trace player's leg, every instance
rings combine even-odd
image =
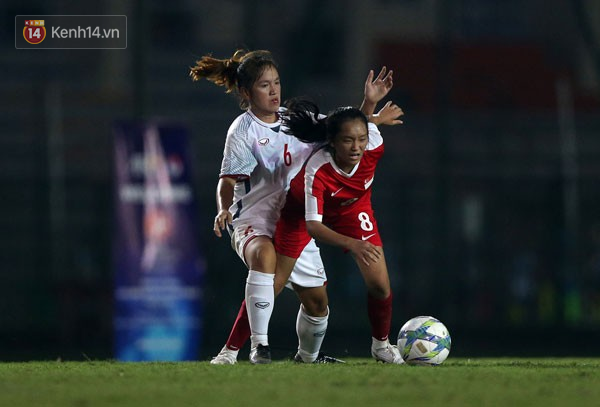
[[[355,260],[360,270],[366,285],[368,294],[368,299],[367,306],[369,319],[371,327],[372,343],[371,352],[373,357],[377,360],[387,363],[401,364],[403,361],[396,346],[389,343],[389,333],[391,325],[392,313],[392,293],[383,248],[380,248],[382,252],[382,256],[380,260],[376,262],[372,262],[367,266],[361,261]]]
[[[296,359],[305,363],[312,363],[317,360],[324,339],[328,324],[329,311],[328,306],[328,298],[325,286],[317,287],[302,287],[294,284],[293,287],[301,302],[300,308],[297,316],[296,327],[299,343]]]
[[[301,304],[297,320],[297,332],[299,339],[299,354],[306,355],[306,361],[312,363],[318,355],[323,336],[327,325],[327,299],[324,287],[326,280],[324,269],[318,248],[306,230],[306,225],[303,211],[297,213],[284,208],[278,222],[274,236],[274,244],[277,254],[276,285],[283,283],[301,293],[304,287],[322,287],[322,295],[324,306],[314,315],[307,314]],[[323,334],[316,341],[314,334],[318,332]],[[317,308],[311,304],[306,304],[311,310]]]
[[[243,300],[237,316],[226,343],[217,356],[212,359],[210,363],[218,365],[231,364],[235,364],[237,361],[238,352],[250,337],[251,332],[249,323],[245,300]]]
[[[268,327],[274,304],[274,282],[276,262],[276,255],[271,239],[265,236],[256,236],[255,238],[247,242],[244,249],[244,255],[245,261],[249,268],[245,291],[245,299],[251,333],[251,341],[250,362],[257,364],[271,363],[271,359],[268,338]]]
[[[367,205],[354,208],[353,213],[347,214],[338,220],[332,228],[337,232],[356,239],[367,241],[381,248],[382,258],[378,261],[367,266],[361,261],[355,260],[360,270],[367,287],[368,295],[367,309],[371,327],[372,341],[371,351],[375,359],[389,363],[402,363],[403,361],[397,348],[389,343],[389,335],[392,313],[392,295],[388,273],[377,223],[371,207]]]
[[[293,287],[301,302],[300,308],[297,316],[296,327],[299,342],[298,351],[295,357],[296,362],[313,363],[328,363],[341,362],[340,360],[326,356],[320,351],[325,335],[328,323],[329,314],[327,293],[326,289],[327,279],[320,252],[313,239],[306,235],[307,239],[303,250],[299,255],[289,279],[289,283]],[[278,265],[286,261],[286,256],[278,255]]]
[[[281,254],[277,254],[276,257],[277,259],[274,286],[275,295],[277,296],[285,287],[296,264],[297,258],[289,257]]]
[[[246,306],[246,301],[243,300],[237,316],[226,343],[217,356],[211,360],[211,364],[235,364],[237,361],[237,356],[239,351],[250,337],[251,333]],[[275,297],[282,291],[286,284],[297,259],[284,256],[287,261],[282,259],[281,264],[278,260],[274,284],[274,293]]]
[[[301,302],[296,323],[296,327],[299,343],[298,351],[296,358],[305,363],[312,363],[317,359],[327,326],[328,316],[328,301],[325,287],[326,279],[323,266],[318,247],[305,231],[296,230],[288,234],[285,243],[281,242],[279,233],[275,233],[275,245],[278,251],[277,258],[276,278],[277,286],[288,282],[297,294]],[[280,221],[278,231],[283,229]]]
[[[218,355],[211,360],[211,364],[235,364],[237,361],[237,356],[239,351],[250,337],[251,334],[245,298],[241,305],[237,316],[225,346],[221,350]],[[231,237],[231,246],[246,266],[250,268],[245,258],[245,252],[246,246],[250,241],[259,237],[264,238],[271,235],[272,230],[264,225],[256,225],[240,224],[227,229]]]

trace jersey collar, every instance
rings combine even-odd
[[[281,113],[282,111],[280,107],[278,114],[278,119],[276,122],[272,123],[267,123],[261,120],[249,109],[248,108],[246,112],[250,115],[252,119],[262,126],[270,129],[275,132],[279,132],[281,125]]]
[[[347,173],[338,167],[332,155],[329,151],[325,151],[326,156],[327,154],[327,159],[330,163],[336,172],[337,172],[341,175],[347,178],[350,178],[355,174],[359,167],[360,163],[360,161],[357,163],[349,173]]]

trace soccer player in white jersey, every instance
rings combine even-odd
[[[336,109],[326,117],[315,121],[312,117],[319,117],[318,107],[310,102],[299,100],[289,105],[284,120],[289,132],[304,141],[310,143],[326,141],[326,145],[312,156],[291,183],[286,202],[277,225],[274,239],[280,274],[291,270],[303,249],[312,239],[341,247],[352,254],[366,283],[368,293],[367,306],[372,338],[371,353],[376,360],[386,363],[400,364],[404,362],[396,346],[389,343],[389,334],[392,312],[392,293],[381,240],[371,203],[371,190],[374,179],[376,166],[384,151],[383,138],[375,125],[368,122],[366,117],[359,109],[348,107]],[[401,123],[398,119],[403,113],[399,107],[388,102],[378,114],[389,115],[391,120]]]
[[[275,296],[289,280],[301,300],[296,326],[299,339],[299,348],[305,356],[304,363],[337,361],[319,353],[326,329],[329,311],[326,290],[326,276],[318,248],[313,241],[307,243],[291,273],[287,273],[284,280],[275,278],[276,254],[271,240],[289,183],[312,152],[313,145],[303,143],[281,130],[281,87],[277,66],[268,51],[236,52],[231,59],[221,60],[205,55],[189,72],[194,80],[205,78],[219,85],[225,86],[228,92],[237,91],[240,97],[240,107],[247,110],[233,121],[228,132],[217,191],[218,214],[215,218],[214,233],[221,238],[221,230],[227,227],[231,237],[232,246],[249,269],[246,285],[245,297],[226,345],[211,362],[215,364],[232,364],[236,362],[239,349],[250,335],[251,342],[250,361],[255,364],[270,363],[271,359],[268,338],[268,326]],[[392,85],[391,70],[386,77],[384,68],[374,81],[371,71],[365,85],[365,110],[372,112],[374,105],[389,92]]]

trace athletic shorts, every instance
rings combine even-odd
[[[308,236],[308,240],[304,246],[302,251],[296,257],[297,261],[291,274],[286,287],[291,288],[290,283],[293,283],[302,287],[319,287],[327,284],[327,278],[323,262],[320,255],[320,251],[313,239]],[[244,256],[245,247],[251,240],[259,236],[272,237],[274,228],[259,224],[253,225],[243,224],[239,224],[234,228],[228,228],[231,238],[231,245],[243,262],[247,265]]]
[[[298,258],[308,243],[312,238],[307,232],[304,214],[293,213],[285,208],[284,209],[275,229],[274,243],[276,251],[279,253],[292,258]],[[335,218],[324,218],[324,223],[330,228],[340,234],[357,239],[368,241],[374,245],[379,246],[383,246],[374,215],[372,209],[357,208],[357,211],[347,212],[342,216]]]
[[[262,223],[253,223],[253,224],[234,222],[235,227],[231,226],[228,227],[228,231],[231,237],[231,246],[247,267],[247,265],[244,254],[246,245],[255,238],[260,236],[264,236],[270,239],[272,238],[274,231],[274,226]]]

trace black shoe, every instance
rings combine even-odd
[[[332,357],[326,355],[322,352],[320,352],[317,357],[312,363],[318,363],[316,364],[327,363],[346,363],[345,361]],[[299,353],[296,353],[296,354],[293,359],[295,363],[305,363],[302,359]]]
[[[329,356],[326,355],[322,352],[320,352],[317,358],[313,363],[346,363],[345,361]]]
[[[251,349],[249,359],[252,364],[271,364],[271,354],[269,346],[260,344],[256,347]]]

